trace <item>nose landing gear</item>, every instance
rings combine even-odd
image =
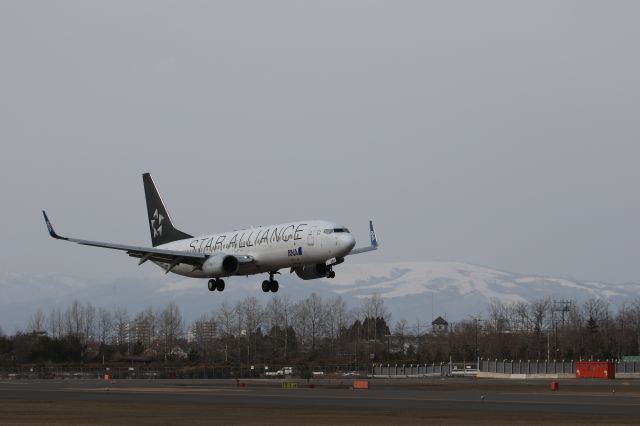
[[[208,282],[208,287],[209,291],[213,291],[217,290],[221,292],[222,291],[223,291],[225,287],[225,283],[223,279],[218,278],[216,279],[210,279]]]
[[[273,271],[269,273],[269,280],[266,280],[262,282],[262,290],[266,293],[270,291],[274,293],[278,291],[279,287],[279,285],[278,281],[274,280],[273,276],[277,273],[277,271],[273,272]]]

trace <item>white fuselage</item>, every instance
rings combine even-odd
[[[250,256],[254,261],[241,264],[235,275],[247,275],[310,264],[324,263],[332,259],[342,258],[350,252],[355,244],[355,240],[347,229],[333,222],[321,220],[309,220],[268,226],[264,226],[222,233],[194,237],[161,245],[156,248],[193,253],[202,253],[212,256],[220,254],[225,255]],[[194,270],[193,266],[186,264],[180,264],[171,269],[173,273],[196,278],[217,278],[225,275],[212,275],[199,270]],[[165,268],[169,265],[159,262],[154,262]]]

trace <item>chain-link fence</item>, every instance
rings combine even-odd
[[[477,363],[452,363],[430,364],[375,364],[372,368],[371,376],[376,377],[418,377],[441,376],[471,376],[476,375],[480,372],[485,373],[493,373],[509,375],[515,374],[522,375],[553,375],[566,374],[573,375],[576,371],[576,362],[572,360],[555,361],[507,360],[481,360]],[[640,374],[640,362],[621,361],[616,363],[616,374],[627,373]]]
[[[537,374],[575,374],[575,361],[530,361],[490,360],[480,360],[479,371],[492,373],[513,374],[524,374],[528,375]]]
[[[372,369],[372,377],[418,377],[441,376],[449,376],[451,369],[449,363],[441,363],[437,364],[433,363],[431,364],[375,364]]]
[[[249,366],[210,366],[156,367],[152,366],[110,367],[45,366],[31,367],[0,367],[0,379],[103,379],[106,373],[112,379],[220,379],[269,377],[273,378],[284,377],[283,371],[291,371],[286,376],[307,378],[336,377],[352,377],[368,375],[375,377],[423,377],[472,376],[483,373],[538,375],[576,374],[575,361],[571,360],[560,361],[500,360],[481,360],[477,363],[473,363],[375,364],[365,370],[361,365],[295,366],[262,366],[253,368]],[[640,374],[640,361],[621,361],[616,363],[616,374]]]
[[[270,377],[274,378],[289,377],[298,377],[307,378],[329,376],[366,376],[369,370],[363,370],[363,366],[346,364],[347,365],[303,366],[281,366],[277,365],[271,366],[183,366],[179,367],[133,366],[128,367],[92,366],[88,367],[76,366],[48,366],[26,367],[0,367],[0,379],[103,379],[106,373],[112,379],[222,379]]]

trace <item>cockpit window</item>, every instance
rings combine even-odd
[[[324,233],[326,234],[337,233],[350,233],[350,231],[346,228],[335,228],[331,229],[324,229]]]

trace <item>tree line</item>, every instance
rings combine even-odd
[[[400,319],[393,324],[383,298],[376,294],[362,300],[358,306],[349,307],[342,297],[323,298],[314,293],[306,299],[294,302],[287,297],[276,295],[265,304],[252,295],[232,304],[224,303],[218,308],[190,323],[185,323],[179,306],[173,302],[162,308],[130,313],[123,307],[106,308],[75,300],[65,308],[53,307],[47,312],[40,309],[33,314],[26,329],[9,336],[0,330],[0,361],[3,365],[33,363],[161,362],[236,365],[296,365],[312,363],[364,365],[374,362],[424,363],[473,360],[477,358],[538,360],[609,359],[638,354],[640,346],[640,299],[624,302],[615,313],[606,301],[596,298],[580,303],[542,299],[530,303],[491,301],[484,315],[472,316],[439,329],[433,329],[430,322],[421,317],[411,321]]]

